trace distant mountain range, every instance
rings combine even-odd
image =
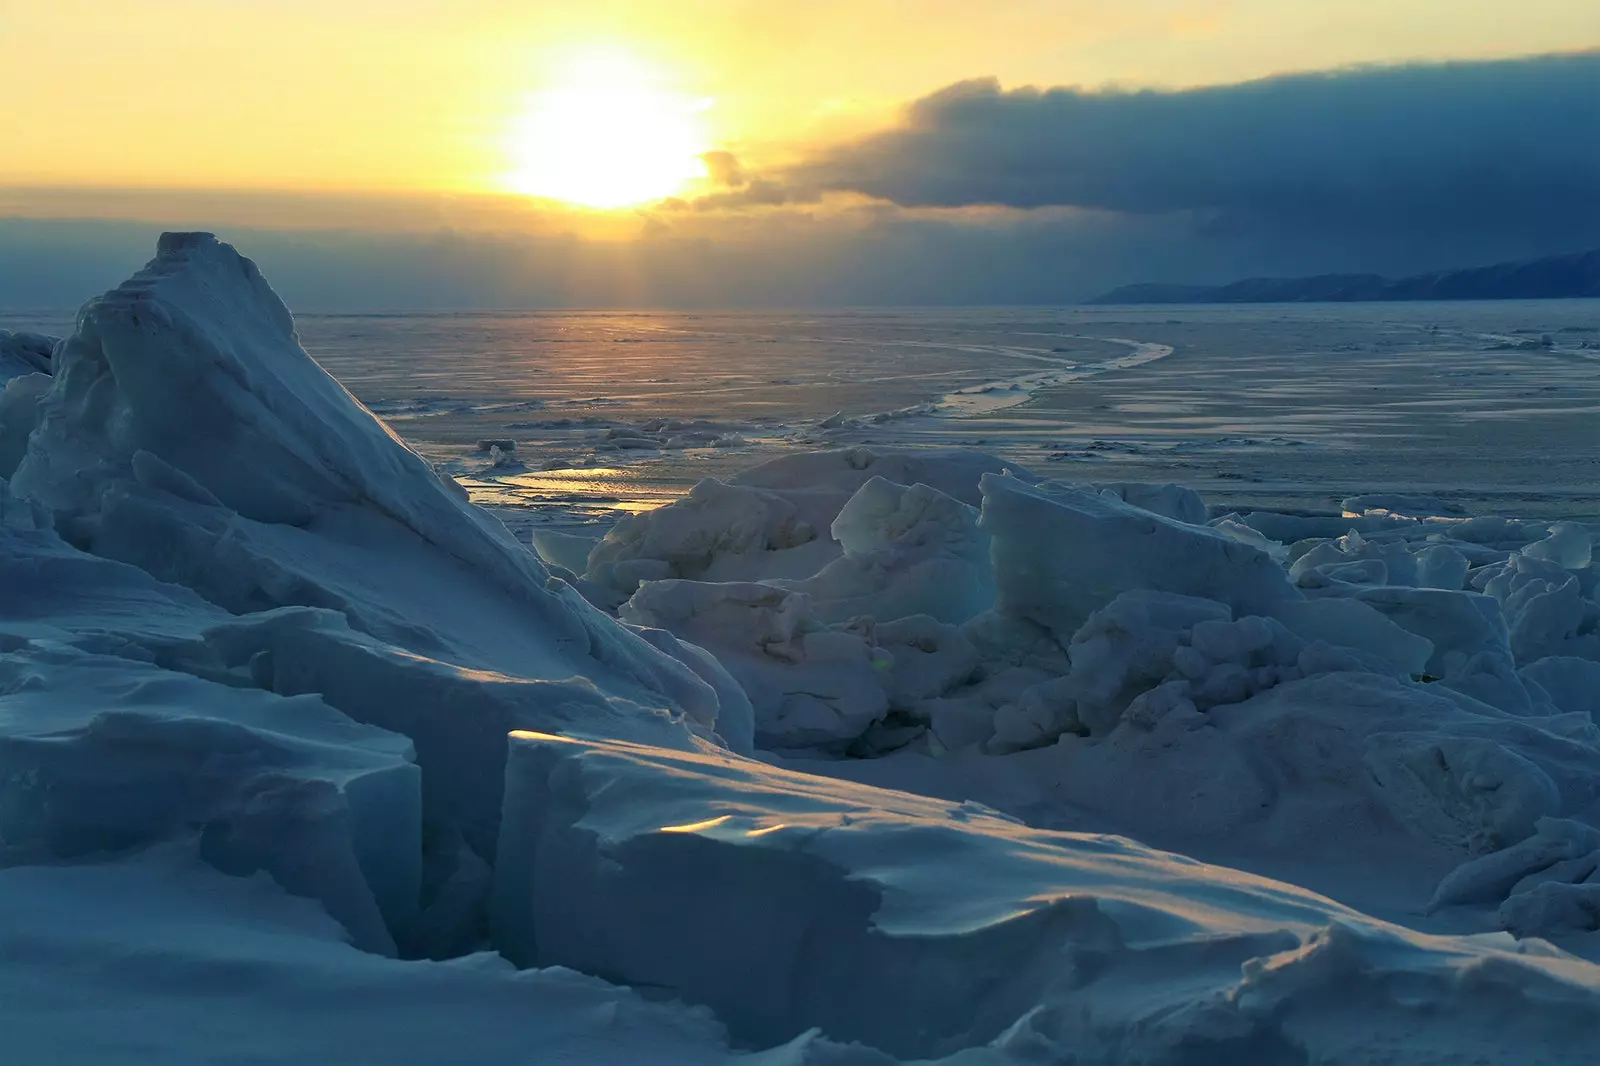
[[[1093,304],[1243,303],[1528,299],[1600,297],[1600,249],[1586,252],[1473,268],[1437,272],[1396,279],[1370,274],[1330,274],[1299,278],[1251,278],[1220,286],[1137,284],[1116,288],[1089,301]]]

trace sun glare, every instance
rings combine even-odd
[[[656,71],[623,52],[590,53],[566,63],[552,88],[531,95],[524,111],[513,123],[505,145],[513,166],[505,181],[514,192],[607,210],[654,201],[682,193],[690,182],[705,176],[704,153],[710,148],[703,120],[707,102],[669,91]]]

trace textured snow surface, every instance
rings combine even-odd
[[[1176,484],[1053,481],[978,451],[852,447],[793,455],[698,483],[684,498],[604,527],[518,540],[358,403],[300,347],[292,318],[248,259],[206,234],[168,234],[143,272],[85,307],[68,339],[0,333],[0,1010],[10,1047],[28,1061],[295,1062],[583,1061],[875,1065],[898,1063],[1588,1063],[1600,1014],[1600,618],[1591,525],[1469,514],[1426,493],[1351,494],[1341,515],[1225,509]]]
[[[1158,852],[1117,837],[1038,831],[976,804],[957,804],[819,779],[728,756],[523,734],[512,749],[501,852],[492,917],[504,951],[519,964],[568,966],[675,993],[711,1007],[736,1036],[765,1046],[814,1028],[904,1057],[940,1056],[987,1045],[1026,1056],[1071,1055],[1064,1061],[1302,1062],[1312,1046],[1322,1061],[1466,1061],[1523,1061],[1491,1050],[1514,1043],[1519,1054],[1582,1061],[1578,1034],[1600,1021],[1595,968],[1508,936],[1441,941],[1376,921],[1300,889]]]
[[[13,378],[35,373],[50,374],[52,370],[52,351],[57,342],[57,338],[29,332],[17,332],[0,329],[0,384]]]

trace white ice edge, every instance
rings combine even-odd
[[[1109,371],[1133,368],[1172,355],[1174,347],[1163,344],[1117,337],[1062,334],[1064,338],[1102,342],[1126,346],[1133,350],[1127,355],[1092,363],[1072,363],[1062,360],[1058,370],[1041,371],[964,388],[942,396],[934,405],[936,415],[954,418],[969,418],[991,414],[1027,403],[1040,391]],[[1041,354],[1038,359],[1054,362]]]

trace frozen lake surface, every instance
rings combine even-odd
[[[1325,509],[1358,492],[1428,492],[1459,502],[1470,512],[1566,517],[1600,516],[1600,300],[1413,304],[870,310],[826,312],[559,312],[298,316],[305,348],[411,444],[467,483],[480,503],[533,509],[514,524],[639,509],[677,497],[702,476],[723,475],[792,448],[858,443],[974,446],[1070,481],[1168,480],[1196,487],[1217,504]],[[0,328],[69,332],[69,317],[0,314]],[[515,440],[517,464],[496,467],[478,440]]]

